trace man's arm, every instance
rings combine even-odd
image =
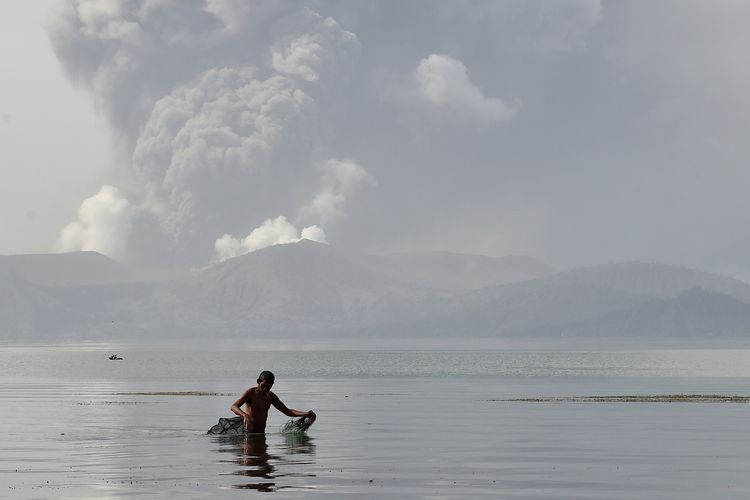
[[[242,410],[242,406],[250,400],[252,387],[246,391],[231,407],[231,411],[244,419],[244,428],[248,429],[252,428],[253,424],[253,420],[251,407],[250,403],[246,405],[250,413],[246,412]]]
[[[294,409],[288,408],[278,397],[275,393],[271,393],[271,402],[275,408],[284,414],[291,417],[307,417],[316,418],[315,413],[311,410],[306,412]]]

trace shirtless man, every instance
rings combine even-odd
[[[304,412],[299,410],[287,408],[277,395],[270,391],[275,379],[274,373],[267,371],[262,371],[257,380],[257,386],[248,389],[231,407],[231,411],[244,419],[244,428],[247,433],[264,433],[269,409],[271,405],[287,416],[294,417],[303,417],[296,422],[304,431],[316,420],[316,414],[311,410]],[[245,405],[244,412],[241,406]]]

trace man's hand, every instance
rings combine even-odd
[[[247,414],[246,413],[243,417],[243,426],[245,431],[253,430],[252,429],[254,425],[254,422],[251,416]]]
[[[309,410],[306,414],[305,416],[313,420],[313,422],[316,418],[316,415],[313,410]]]

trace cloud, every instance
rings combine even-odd
[[[314,225],[303,228],[300,234],[300,240],[304,240],[304,239],[321,243],[327,243],[325,232],[321,228],[316,225]]]
[[[228,233],[215,241],[214,261],[221,261],[274,245],[298,242],[303,239],[327,243],[324,227],[334,218],[341,215],[347,198],[355,188],[368,178],[367,172],[352,160],[344,159],[328,159],[317,166],[322,180],[320,189],[310,202],[299,210],[298,220],[315,220],[316,223],[305,227],[300,231],[283,216],[265,220],[262,225],[254,229],[244,238],[236,238]]]
[[[318,14],[308,9],[307,14],[315,23],[317,27],[315,31],[287,37],[275,44],[271,49],[271,58],[272,66],[278,73],[297,76],[308,82],[318,82],[322,71],[328,74],[334,74],[337,62],[345,59],[358,48],[358,42],[355,34],[342,29],[332,17],[324,18]]]
[[[135,138],[155,103],[178,86],[191,81],[208,70],[244,66],[269,67],[279,73],[306,78],[317,78],[336,67],[337,58],[345,58],[357,45],[355,35],[342,29],[333,19],[324,17],[309,9],[269,2],[249,0],[67,0],[56,4],[48,29],[55,53],[70,77],[91,89],[97,108],[106,115],[118,133],[131,140]]]
[[[508,103],[498,98],[486,97],[480,88],[470,81],[467,68],[462,62],[447,55],[433,54],[421,60],[414,74],[417,86],[418,95],[425,101],[435,107],[445,112],[449,118],[458,118],[471,120],[482,125],[489,125],[499,122],[509,120],[514,117],[520,108],[520,101],[515,100]]]
[[[92,38],[98,38],[104,40],[128,40],[135,43],[140,31],[139,23],[123,18],[123,14],[127,7],[125,2],[118,0],[82,0],[78,2],[76,11],[81,24],[80,28],[83,35]]]
[[[323,243],[327,243],[324,231],[316,225],[303,228],[301,232],[283,216],[279,216],[274,219],[268,219],[260,226],[251,231],[249,235],[241,239],[235,238],[227,234],[216,240],[214,261],[218,262],[249,253],[274,245],[294,243],[306,239]]]
[[[262,7],[259,2],[251,0],[205,0],[204,10],[212,14],[223,23],[226,32],[230,34],[236,34],[246,27],[253,14],[262,11]]]
[[[297,143],[304,142],[305,133],[300,126],[304,121],[301,116],[312,102],[311,98],[284,76],[274,76],[267,79],[256,79],[257,71],[254,67],[211,69],[195,83],[180,87],[157,103],[137,142],[133,156],[133,166],[147,193],[146,206],[159,218],[170,233],[179,235],[202,208],[202,203],[210,203],[222,195],[221,185],[228,186],[241,180],[247,182],[255,172],[268,167],[268,161],[274,149],[284,140]]]
[[[310,203],[301,209],[301,217],[306,218],[311,217],[317,219],[324,226],[330,221],[341,214],[347,198],[354,189],[369,177],[367,172],[360,166],[350,159],[330,159],[317,166],[321,174],[322,186]]]
[[[305,80],[313,82],[318,81],[319,77],[317,72],[314,68],[322,64],[325,54],[323,49],[318,40],[318,36],[306,34],[293,39],[286,47],[276,47],[271,49],[272,63],[275,70],[281,73],[298,76]]]
[[[57,246],[60,251],[97,251],[113,258],[122,258],[125,253],[135,213],[134,207],[122,196],[117,188],[109,185],[104,185],[97,194],[83,201],[78,211],[78,220],[69,224],[62,229],[58,241]]]

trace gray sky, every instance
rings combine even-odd
[[[744,2],[632,1],[389,2],[316,1],[305,4],[219,0],[78,2],[4,2],[0,4],[2,85],[0,96],[0,254],[93,248],[132,264],[198,266],[275,243],[309,237],[347,248],[375,252],[437,249],[493,255],[524,253],[561,268],[632,259],[687,265],[750,279],[750,199],[747,195],[749,141],[744,140],[750,114],[750,6]]]

